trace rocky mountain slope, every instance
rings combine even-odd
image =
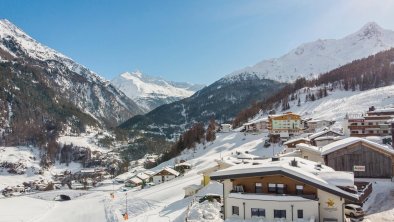
[[[189,97],[199,90],[204,87],[203,85],[178,82],[167,81],[161,78],[145,75],[138,71],[130,73],[126,72],[121,74],[112,80],[110,83],[119,89],[127,96],[131,99],[137,102],[140,106],[142,108],[148,112],[157,107],[161,105],[166,104],[180,100],[184,98]]]
[[[260,79],[256,76],[251,75],[239,81],[235,82],[224,81],[220,80],[199,91],[192,96],[179,101],[161,106],[144,115],[139,115],[132,118],[119,126],[122,128],[137,132],[143,131],[164,136],[168,138],[172,138],[182,132],[196,122],[206,122],[213,117],[220,122],[224,122],[228,121],[243,108],[252,103],[256,98],[263,99],[276,92],[286,84],[284,84],[271,80]]]
[[[87,126],[93,126],[104,127],[115,126],[133,116],[142,112],[138,105],[106,81],[85,67],[75,62],[71,59],[52,49],[41,44],[25,33],[6,19],[1,19],[0,24],[0,105],[1,109],[0,116],[0,130],[16,133],[18,127],[21,135],[23,130],[40,131],[32,129],[37,127],[41,129],[48,125],[55,125],[56,133],[61,129],[83,130]]]
[[[363,58],[381,51],[389,49],[394,46],[394,31],[383,29],[378,24],[371,22],[363,26],[360,30],[341,39],[320,39],[316,41],[303,44],[284,55],[279,58],[270,59],[262,61],[250,67],[246,67],[232,73],[224,78],[230,80],[238,78],[243,75],[255,74],[261,78],[271,79],[283,82],[290,82],[295,80],[299,77],[303,77],[310,78],[315,77],[319,74],[324,73],[351,62],[357,59]]]

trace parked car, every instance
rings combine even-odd
[[[354,204],[348,204],[346,205],[345,206],[345,210],[344,208],[345,214],[346,215],[347,215],[354,218],[355,217],[359,217],[364,216],[364,212],[361,207],[361,206]]]

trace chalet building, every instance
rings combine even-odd
[[[166,167],[164,168],[153,175],[153,183],[158,184],[171,180],[179,176],[180,173],[173,169],[168,167]]]
[[[325,138],[325,139],[329,138],[333,140],[337,137],[339,137],[343,136],[343,134],[339,132],[334,131],[330,129],[324,129],[326,130],[309,135],[310,143],[311,145],[318,146],[317,144],[319,140],[319,138]]]
[[[286,148],[296,148],[296,145],[302,143],[306,144],[310,144],[310,139],[308,138],[297,138],[289,140],[282,144],[288,147]]]
[[[259,118],[261,119],[254,120],[250,122],[246,123],[243,125],[246,132],[268,132],[268,127],[269,123],[268,118]]]
[[[268,118],[268,127],[269,133],[279,135],[282,137],[286,137],[297,135],[302,132],[303,127],[302,127],[300,115],[295,114],[291,112],[286,112],[286,113],[278,115],[270,115]]]
[[[352,172],[336,172],[332,168],[307,160],[295,157],[276,158],[261,160],[251,163],[237,165],[211,174],[211,179],[219,181],[223,183],[224,215],[224,219],[245,220],[258,219],[260,218],[269,221],[295,221],[299,220],[306,221],[333,221],[344,222],[344,205],[346,200],[353,201],[358,201],[359,196],[344,190],[346,188],[354,187],[354,178]]]
[[[186,162],[182,162],[182,163],[175,164],[174,169],[175,170],[181,173],[182,174],[186,173],[187,172],[191,169],[192,169],[192,165],[190,163]]]
[[[125,182],[125,186],[128,187],[135,187],[143,184],[143,181],[137,177],[134,177],[130,179]]]
[[[136,173],[136,177],[140,179],[141,180],[146,183],[149,182],[150,182],[151,178],[152,177],[142,172],[141,172],[137,174]]]
[[[391,123],[394,116],[394,108],[376,109],[374,107],[370,107],[368,112],[365,114],[354,114],[346,116],[347,122],[346,120],[347,125],[344,127],[348,129],[347,133],[351,136],[354,137],[379,136],[391,136]]]
[[[326,165],[338,171],[353,171],[356,178],[357,177],[382,178],[389,178],[394,176],[394,150],[390,147],[372,142],[363,138],[353,137],[349,137],[335,142],[322,147],[322,155]]]
[[[319,129],[323,129],[322,128],[331,126],[333,123],[332,121],[324,120],[318,120],[314,119],[316,120],[310,120],[306,122],[308,132],[314,132]]]

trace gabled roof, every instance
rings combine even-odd
[[[309,139],[313,140],[314,139],[321,136],[331,132],[332,133],[339,135],[337,136],[341,136],[344,135],[340,133],[332,130],[323,130],[325,131],[318,132],[309,136]]]
[[[211,174],[211,179],[214,180],[233,179],[238,178],[255,177],[273,175],[282,175],[304,183],[333,194],[354,201],[358,200],[358,195],[350,193],[339,188],[335,185],[319,177],[319,173],[324,172],[336,172],[330,167],[323,165],[317,167],[317,163],[297,157],[281,157],[279,161],[273,161],[270,159],[259,161],[262,163],[258,165],[246,164],[242,164],[218,171]],[[290,163],[292,160],[296,160],[298,164],[297,167],[291,166]],[[335,180],[335,174],[333,173],[330,179]]]
[[[150,176],[144,173],[139,173],[135,176],[142,180],[145,180],[150,178]]]
[[[299,141],[310,141],[310,139],[308,138],[297,138],[289,140],[282,144],[285,145],[289,144]]]
[[[373,147],[378,150],[388,154],[394,155],[394,149],[388,147],[362,138],[354,137],[348,137],[350,138],[345,138],[345,139],[334,142],[322,147],[322,155],[326,155],[330,153],[334,152],[338,150],[349,146],[357,143],[361,142]]]
[[[156,173],[155,175],[156,175],[161,172],[163,171],[167,171],[167,172],[176,176],[179,176],[180,173],[177,171],[171,168],[167,167],[164,168]]]
[[[305,150],[313,152],[319,154],[321,154],[321,148],[311,145],[303,143],[298,144],[296,145],[296,149],[303,150]]]
[[[193,164],[186,162],[181,163],[175,164],[175,167],[182,166],[191,167],[192,165]]]
[[[137,177],[134,177],[128,180],[129,181],[132,183],[137,184],[141,184],[142,182],[142,180]]]

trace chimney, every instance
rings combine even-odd
[[[298,166],[298,163],[296,159],[294,158],[290,163],[291,166],[296,167]]]

